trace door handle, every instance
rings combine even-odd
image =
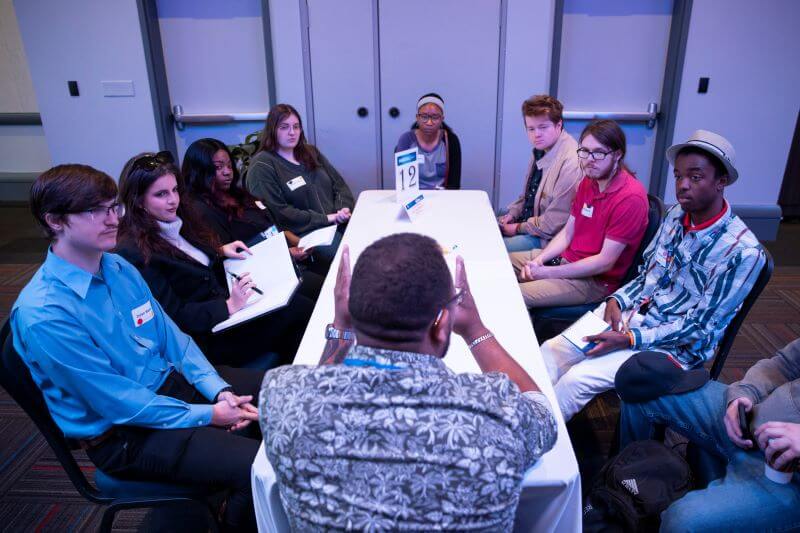
[[[393,118],[394,118],[398,117],[400,113],[398,108],[396,107],[391,107],[388,112],[389,116]]]

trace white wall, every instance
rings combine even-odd
[[[37,113],[38,109],[29,70],[18,27],[16,14],[11,0],[0,0],[0,113]],[[10,125],[0,127],[0,172],[41,172],[50,166],[50,159],[42,126],[38,125]]]
[[[136,0],[71,0],[67,3],[44,0],[16,0],[15,5],[21,34],[53,164],[80,162],[91,165],[108,173],[116,178],[129,157],[141,151],[159,149]],[[102,80],[131,80],[136,94],[132,97],[104,97],[101,85]],[[67,80],[78,80],[80,97],[70,97],[67,87]]]
[[[499,131],[501,151],[499,168],[498,205],[503,208],[519,196],[523,189],[526,178],[525,173],[532,148],[527,138],[521,113],[521,103],[533,94],[547,94],[549,90],[553,32],[554,0],[545,0],[533,3],[526,0],[508,0],[506,30],[505,81],[503,91],[503,114]]]
[[[693,4],[673,142],[683,142],[695,129],[705,129],[719,133],[731,141],[736,151],[739,180],[725,192],[731,205],[776,205],[800,106],[800,43],[797,26],[800,19],[800,2],[793,0],[769,0],[758,2],[743,0],[695,0]],[[699,77],[710,77],[708,94],[697,94]],[[668,179],[665,202],[675,203],[674,184]]]
[[[157,0],[157,9],[171,104],[180,104],[186,114],[198,113],[205,114],[236,112],[245,113],[267,112],[270,107],[266,67],[263,25],[260,0],[229,0],[221,3],[216,0]],[[180,159],[191,142],[206,137],[217,138],[228,144],[242,142],[247,134],[261,129],[264,122],[239,122],[228,124],[190,124],[175,133]]]
[[[269,1],[275,77],[276,103],[289,103],[298,111],[304,124],[308,123],[307,117],[303,51],[300,10],[299,5],[301,0],[273,0]],[[344,32],[347,27],[347,21],[338,21]]]

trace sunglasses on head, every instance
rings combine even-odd
[[[170,151],[161,151],[157,153],[144,155],[135,160],[130,170],[142,169],[148,171],[154,170],[162,165],[169,164],[174,164],[174,159]]]

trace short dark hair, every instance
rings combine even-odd
[[[694,154],[704,156],[714,168],[715,172],[715,178],[719,178],[728,175],[728,172],[725,166],[719,158],[706,150],[695,146],[685,146],[678,151],[675,157],[675,161],[677,162],[677,158],[684,155],[690,155]]]
[[[440,311],[452,297],[452,280],[440,247],[432,238],[417,234],[403,233],[388,236],[373,243],[362,252],[358,259],[353,272],[350,291],[349,308],[355,328],[373,337],[396,341],[411,341],[420,339]]]
[[[88,165],[76,164],[62,164],[54,167],[46,171],[36,178],[30,189],[30,208],[34,217],[50,239],[54,238],[55,234],[44,218],[47,213],[60,216],[73,213],[78,213],[98,206],[103,202],[115,199],[117,195],[117,185],[109,175]]]

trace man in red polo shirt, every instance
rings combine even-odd
[[[613,120],[600,120],[589,123],[580,136],[578,154],[585,177],[579,185],[567,224],[544,249],[510,254],[526,304],[529,308],[540,307],[575,305],[600,301],[618,288],[635,255],[647,225],[648,203],[646,192],[640,182],[628,171],[623,162],[626,146],[624,133]]]

